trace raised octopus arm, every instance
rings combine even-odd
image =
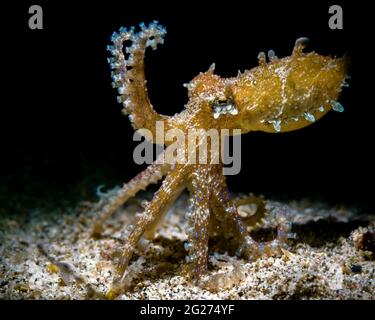
[[[163,37],[166,33],[165,29],[157,24],[157,22],[152,22],[147,27],[142,23],[140,26],[140,30],[137,34],[134,27],[129,29],[123,28],[113,34],[111,38],[113,44],[106,48],[113,55],[108,61],[112,70],[112,86],[118,89],[118,94],[117,101],[123,105],[123,113],[128,115],[133,127],[137,129],[145,128],[151,131],[154,138],[156,131],[156,121],[161,121],[168,120],[170,117],[158,114],[154,109],[149,99],[147,91],[144,69],[144,60],[146,47],[150,47],[155,50],[158,44],[163,44]],[[122,50],[125,46],[125,52]]]

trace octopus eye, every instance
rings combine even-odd
[[[237,115],[238,111],[232,98],[227,98],[229,99],[220,99],[216,100],[212,105],[213,113],[214,120],[218,118],[222,115]]]

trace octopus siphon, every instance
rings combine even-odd
[[[242,134],[252,131],[277,132],[285,132],[303,128],[317,121],[331,110],[342,112],[344,107],[337,101],[343,86],[347,86],[347,59],[323,56],[313,52],[307,53],[302,52],[308,41],[306,37],[297,39],[291,55],[283,58],[278,58],[272,50],[258,54],[259,65],[253,69],[238,73],[236,77],[222,78],[214,73],[214,64],[205,72],[198,75],[186,85],[189,100],[181,112],[173,116],[161,115],[155,111],[148,97],[144,68],[145,51],[149,47],[156,50],[158,44],[162,44],[167,30],[155,21],[147,25],[141,23],[138,28],[122,28],[111,36],[112,44],[106,48],[112,54],[108,61],[112,70],[113,87],[118,89],[117,101],[123,106],[123,113],[127,115],[134,129],[147,129],[155,137],[158,123],[162,122],[165,130],[176,129],[186,132],[190,129],[217,130],[228,129],[231,136],[236,128]],[[156,183],[164,178],[159,189],[154,195],[152,200],[145,205],[143,213],[137,215],[137,220],[130,228],[117,269],[118,274],[107,294],[108,298],[114,298],[123,291],[123,284],[127,275],[126,270],[131,260],[134,249],[142,239],[152,240],[157,225],[182,191],[187,187],[190,197],[190,203],[186,217],[188,221],[187,236],[188,240],[185,244],[187,274],[193,279],[199,278],[207,272],[209,236],[214,232],[231,232],[238,242],[238,253],[250,260],[266,255],[278,254],[285,248],[288,238],[292,237],[291,224],[285,221],[278,226],[277,234],[272,241],[258,242],[250,235],[238,210],[239,201],[230,198],[222,163],[170,163],[158,161],[160,157],[122,187],[110,192],[99,207],[93,227],[93,235],[99,237],[103,230],[104,222],[125,202],[152,183]],[[215,156],[212,151],[207,153],[209,159]],[[166,138],[165,146],[169,143]]]

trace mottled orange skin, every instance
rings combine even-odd
[[[132,124],[135,129],[147,128],[155,135],[156,121],[163,121],[166,129],[177,128],[187,133],[189,129],[241,129],[241,133],[258,130],[268,132],[284,132],[302,128],[319,119],[329,111],[339,95],[346,76],[345,60],[321,56],[315,53],[303,54],[304,42],[297,41],[291,56],[279,59],[270,54],[271,62],[267,63],[264,55],[260,55],[260,65],[233,78],[224,79],[214,74],[214,65],[205,73],[198,74],[187,86],[189,101],[182,112],[173,116],[160,115],[155,112],[148,98],[144,74],[144,55],[146,47],[150,46],[155,49],[157,44],[161,43],[165,30],[154,22],[147,27],[141,24],[141,31],[135,35],[133,30],[124,30],[112,37],[114,46],[109,48],[114,58],[110,61],[114,80],[113,85],[119,89],[119,100],[124,106],[124,113],[129,115]],[[249,259],[254,259],[264,254],[280,253],[290,233],[291,226],[287,223],[280,223],[277,238],[269,242],[259,243],[252,239],[238,213],[236,203],[230,199],[222,164],[179,164],[171,165],[157,161],[120,189],[112,192],[99,203],[99,216],[94,225],[93,234],[100,237],[104,221],[120,206],[139,191],[165,177],[160,188],[155,194],[153,200],[146,205],[143,213],[132,228],[127,240],[118,270],[118,276],[107,296],[112,299],[123,290],[126,277],[126,270],[135,247],[142,238],[151,239],[159,221],[184,189],[188,188],[191,198],[191,202],[187,216],[188,224],[186,249],[189,274],[197,278],[207,271],[208,240],[211,233],[232,234],[239,242],[239,252]],[[123,43],[128,40],[133,41],[127,58],[123,52]],[[262,200],[256,199],[258,206],[262,206]],[[247,200],[254,202],[253,198]]]
[[[253,131],[275,132],[273,126],[266,120],[271,120],[273,115],[278,113],[280,106],[285,106],[280,118],[282,123],[280,132],[294,131],[312,124],[301,115],[305,112],[309,112],[318,120],[332,109],[331,101],[336,101],[340,94],[342,84],[346,76],[346,60],[342,58],[335,59],[312,53],[304,54],[300,52],[287,57],[262,64],[233,78],[224,79],[214,74],[212,69],[195,77],[190,84],[194,88],[188,91],[190,100],[187,106],[193,110],[200,109],[199,115],[196,115],[194,120],[198,126],[206,129],[215,128],[241,129],[241,133]],[[238,115],[223,115],[216,119],[212,119],[212,108],[213,102],[205,100],[204,96],[215,95],[222,100],[232,98],[238,111]],[[276,71],[281,69],[290,70],[285,86],[285,97],[282,96],[282,81]],[[183,130],[187,130],[191,122],[174,121],[174,117],[168,121],[171,127],[175,126]],[[325,107],[323,113],[317,109],[321,106]],[[291,117],[299,117],[298,121],[294,121]],[[206,118],[203,124],[199,118]],[[182,116],[187,118],[186,111]]]
[[[317,120],[326,114],[332,107],[326,100],[337,100],[340,92],[342,83],[346,76],[345,60],[321,56],[315,53],[307,54],[296,54],[282,59],[278,59],[263,66],[257,67],[248,72],[255,78],[257,83],[254,85],[247,86],[249,76],[246,73],[238,77],[236,83],[233,87],[233,94],[237,105],[240,110],[239,118],[240,126],[245,131],[252,131],[259,130],[269,132],[274,132],[272,125],[259,123],[261,120],[265,119],[274,112],[277,112],[277,108],[282,104],[282,98],[280,94],[281,88],[281,81],[274,71],[280,68],[289,68],[290,72],[286,82],[285,90],[286,100],[284,110],[282,115],[283,123],[281,132],[292,131],[312,124],[301,116],[297,122],[290,119],[294,116],[300,116],[302,112],[309,112],[313,114]],[[317,106],[323,106],[325,111],[321,112],[317,110]]]

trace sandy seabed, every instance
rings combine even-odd
[[[187,196],[183,195],[172,208],[163,221],[153,241],[139,246],[128,269],[128,289],[117,299],[375,299],[375,262],[373,253],[362,248],[359,242],[363,234],[375,231],[375,215],[371,212],[360,214],[349,208],[330,208],[318,202],[300,201],[283,202],[267,201],[269,206],[283,209],[293,224],[293,232],[297,233],[297,239],[290,241],[290,249],[279,256],[261,258],[251,263],[236,256],[231,250],[220,244],[226,242],[216,238],[210,239],[209,270],[207,278],[213,279],[209,285],[204,286],[188,281],[182,274],[185,261],[186,222],[184,216],[187,205]],[[134,221],[136,212],[141,210],[138,198],[118,211],[106,225],[104,237],[96,241],[89,235],[93,219],[92,204],[83,202],[78,208],[47,213],[36,210],[26,216],[2,217],[0,223],[0,299],[76,299],[103,298],[115,275],[115,264],[121,252],[126,225]],[[273,231],[271,221],[253,231],[255,238],[260,238]]]

